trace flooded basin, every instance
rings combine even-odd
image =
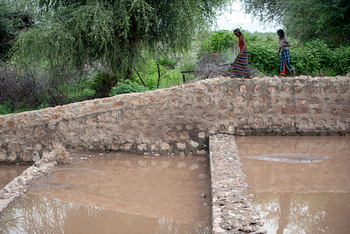
[[[210,233],[211,228],[209,187],[210,185],[208,157],[201,157],[161,156],[157,157],[143,156],[130,156],[114,154],[104,155],[81,154],[74,156],[73,162],[68,166],[53,168],[50,173],[34,183],[26,194],[0,216],[0,233],[30,233],[33,229],[35,233]]]
[[[341,234],[349,233],[350,227],[350,137],[294,137],[236,137],[241,159],[244,165],[243,169],[247,177],[246,181],[249,185],[254,196],[252,203],[265,223],[264,227],[268,233],[328,233]]]
[[[6,185],[16,177],[20,175],[23,171],[27,169],[30,166],[16,165],[0,165],[0,189],[4,188]]]

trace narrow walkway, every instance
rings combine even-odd
[[[242,169],[242,164],[239,157],[239,152],[234,135],[229,135],[219,134],[210,137],[210,162],[211,184],[212,208],[212,234],[231,233],[248,233],[261,234],[266,233],[266,230],[262,228],[263,222],[250,204],[249,198],[252,198],[252,195],[247,194],[248,186],[244,181],[245,177],[246,177]]]

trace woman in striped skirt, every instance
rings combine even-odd
[[[233,64],[233,69],[234,77],[242,77],[250,79],[252,78],[250,70],[248,66],[248,51],[246,47],[246,43],[244,38],[240,30],[235,28],[234,33],[239,39],[239,42],[240,52],[235,60]]]

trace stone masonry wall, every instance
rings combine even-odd
[[[200,155],[208,153],[208,146],[209,136],[218,133],[246,135],[273,135],[277,134],[288,135],[333,135],[337,134],[342,135],[350,132],[350,77],[317,78],[307,77],[284,78],[270,77],[247,80],[226,78],[222,77],[155,91],[120,95],[108,98],[87,101],[35,111],[0,116],[0,162],[4,163],[29,162],[38,161],[42,156],[44,151],[51,149],[53,142],[58,142],[70,150],[121,151],[144,154],[186,154]]]

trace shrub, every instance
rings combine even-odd
[[[176,60],[167,56],[160,56],[156,61],[156,63],[163,66],[168,68],[169,69],[174,69],[176,65]]]
[[[106,97],[110,93],[112,88],[118,81],[118,77],[115,75],[104,71],[98,70],[97,73],[98,74],[94,76],[92,81],[90,85],[90,88],[95,91],[95,97],[99,98],[100,97]]]
[[[292,66],[295,67],[297,75],[303,74],[315,76],[320,75],[325,76],[346,75],[350,70],[350,46],[348,45],[342,46],[334,49],[325,42],[321,40],[316,40],[310,41],[302,45],[298,44],[293,38],[289,38],[291,45],[290,49]],[[242,32],[246,40],[249,53],[249,64],[257,68],[259,71],[268,75],[279,75],[280,58],[277,54],[279,47],[277,34],[273,33],[251,33],[243,31]],[[205,44],[205,49],[209,55],[213,52],[223,54],[228,62],[230,56],[233,60],[236,55],[236,49],[237,39],[232,32],[225,30],[221,30],[213,33]]]
[[[46,154],[43,158],[45,161],[45,159],[50,162],[56,161],[58,165],[65,165],[70,163],[70,158],[69,154],[64,146],[63,146],[59,143],[55,143],[54,141],[53,145],[53,149],[50,153]]]
[[[254,42],[250,44],[249,45],[249,62],[254,66],[258,68],[258,70],[262,71],[267,74],[271,75],[275,75],[279,73],[279,63],[280,59],[277,55],[278,49],[274,43],[268,42]]]
[[[0,102],[9,109],[23,108],[24,107],[28,108],[32,108],[37,106],[41,104],[41,97],[45,91],[42,82],[34,77],[30,74],[20,70],[14,65],[4,63],[0,63]]]
[[[5,115],[11,113],[12,111],[13,106],[11,102],[9,101],[7,101],[1,104],[0,105],[0,115]]]
[[[235,35],[231,32],[227,30],[219,30],[221,31],[216,31],[210,38],[206,46],[206,50],[215,53],[220,52],[228,48],[231,48],[234,43],[238,44],[237,43],[237,40]]]
[[[140,92],[144,92],[148,90],[147,88],[142,85],[139,84],[139,83],[131,81],[132,80],[126,80],[122,82],[118,82],[118,84],[112,88],[110,93],[109,96],[113,96],[126,93]]]

